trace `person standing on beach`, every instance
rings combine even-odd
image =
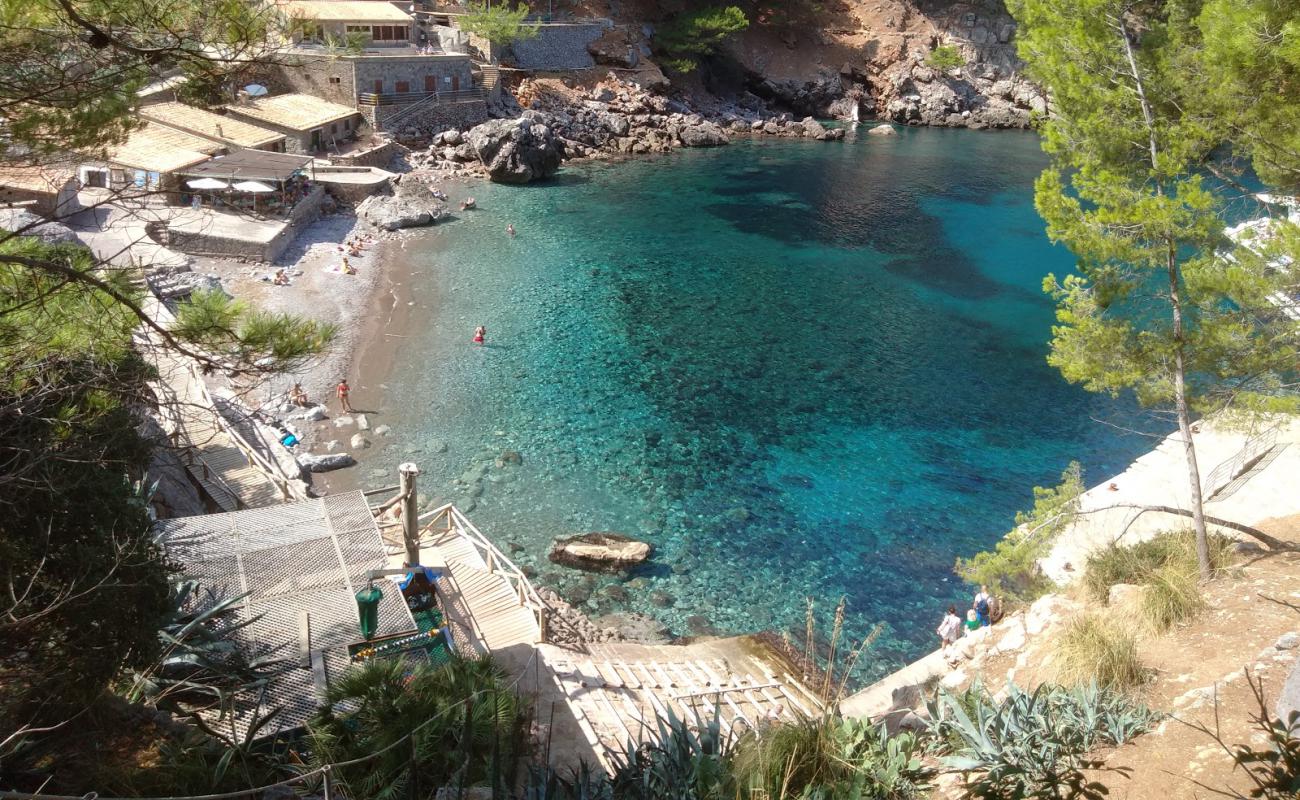
[[[341,404],[342,410],[349,413],[354,412],[350,404],[350,388],[346,379],[342,379],[336,388],[336,394]]]
[[[973,608],[977,615],[981,626],[984,627],[991,625],[990,612],[990,596],[985,585],[981,585],[979,590],[974,597]]]
[[[485,343],[486,327],[481,325],[474,330],[473,343],[481,345]]]

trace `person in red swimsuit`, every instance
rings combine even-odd
[[[486,327],[481,325],[476,328],[474,333],[473,342],[476,344],[484,344],[486,331]]]

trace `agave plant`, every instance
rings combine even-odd
[[[613,792],[615,797],[642,800],[717,800],[735,797],[730,763],[731,735],[722,731],[720,708],[716,707],[707,719],[694,709],[694,724],[689,723],[668,710],[667,717],[657,716],[653,740],[642,744],[629,742],[624,750],[629,756],[614,764]]]
[[[527,780],[521,795],[521,800],[614,800],[613,784],[603,770],[584,760],[568,771],[567,778],[553,767],[543,769],[536,766],[530,767]]]
[[[163,647],[159,657],[148,668],[132,672],[123,696],[129,701],[146,703],[180,711],[197,706],[220,705],[240,691],[258,691],[286,666],[284,659],[269,657],[251,657],[241,649],[233,634],[256,622],[260,615],[236,622],[230,620],[248,594],[223,598],[193,580],[179,580],[172,583],[169,613],[158,631]]]
[[[944,691],[928,703],[931,729],[949,752],[942,762],[951,770],[966,773],[970,795],[982,798],[1098,798],[1106,795],[1105,785],[1088,779],[1082,770],[1103,768],[1103,764],[1086,756],[1091,749],[1104,744],[1120,744],[1148,728],[1159,716],[1124,695],[1092,685],[1073,689],[1043,683],[1031,693],[1009,684],[1006,698],[997,703],[981,686],[957,695]]]

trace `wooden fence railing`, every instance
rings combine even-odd
[[[435,530],[457,534],[476,550],[484,562],[488,572],[500,575],[510,584],[520,605],[531,612],[537,625],[539,643],[547,640],[547,620],[550,608],[518,567],[473,525],[469,519],[452,504],[447,504],[419,516],[419,521],[424,524],[422,532]]]

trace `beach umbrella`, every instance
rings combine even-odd
[[[229,188],[228,184],[224,181],[211,178],[200,178],[187,181],[188,186],[195,189],[224,189]]]
[[[256,181],[244,181],[233,184],[232,188],[238,191],[253,193],[265,193],[275,191],[275,188],[264,183]]]

